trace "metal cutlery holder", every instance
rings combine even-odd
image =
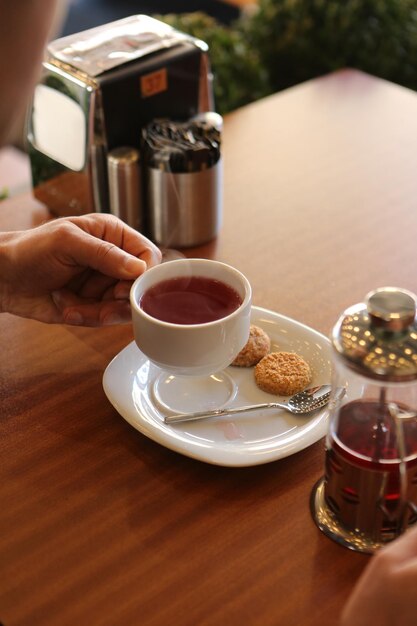
[[[216,237],[220,229],[222,214],[223,165],[220,152],[221,136],[221,118],[212,113],[181,123],[168,120],[156,120],[143,129],[143,170],[145,174],[145,194],[148,213],[148,223],[149,235],[157,244],[167,248],[197,246],[205,243]]]
[[[216,237],[220,229],[222,208],[222,163],[220,159],[215,165],[208,169],[192,173],[174,173],[152,168],[147,168],[147,178],[149,217],[149,235],[158,244],[164,247],[188,247],[200,245],[209,241]]]

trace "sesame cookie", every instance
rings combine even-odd
[[[298,355],[294,353],[284,352],[274,352],[265,356],[256,366],[254,371],[256,383],[260,389],[269,393],[286,396],[291,395],[305,389],[312,379],[312,373],[309,365]]]
[[[251,324],[249,338],[247,343],[236,357],[232,363],[233,366],[250,367],[257,364],[269,352],[271,343],[269,337],[265,331],[257,326]]]

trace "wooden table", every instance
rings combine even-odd
[[[323,440],[286,459],[260,466],[237,469],[213,466],[187,458],[155,444],[128,425],[105,398],[101,379],[108,362],[133,339],[130,326],[96,329],[51,326],[2,314],[0,320],[2,351],[0,370],[0,621],[6,626],[122,626],[320,625],[334,625],[343,603],[369,558],[338,546],[318,531],[309,513],[310,490],[323,471]],[[247,275],[254,289],[254,304],[280,312],[328,334],[339,313],[377,286],[396,285],[416,291],[417,175],[417,94],[355,71],[344,71],[300,85],[232,113],[226,118],[223,149],[225,164],[224,225],[217,241],[186,254],[229,261]],[[28,228],[48,217],[45,209],[27,195],[0,203],[0,229]]]

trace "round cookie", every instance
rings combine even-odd
[[[256,325],[251,325],[249,338],[247,343],[235,358],[231,365],[243,367],[250,367],[257,364],[269,352],[271,343],[269,337],[265,331]]]
[[[295,353],[283,352],[274,352],[265,356],[256,366],[254,371],[256,383],[260,389],[272,394],[286,396],[292,395],[306,388],[312,379],[312,373],[309,365],[300,356]]]

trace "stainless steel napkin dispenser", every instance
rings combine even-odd
[[[43,73],[36,87],[29,115],[27,139],[31,165],[34,196],[45,204],[55,215],[76,215],[94,211],[109,212],[107,160],[109,152],[123,145],[140,149],[141,129],[155,117],[166,117],[185,120],[199,113],[213,109],[213,95],[207,44],[178,31],[160,21],[145,15],[137,15],[57,40],[49,45],[43,65]]]

